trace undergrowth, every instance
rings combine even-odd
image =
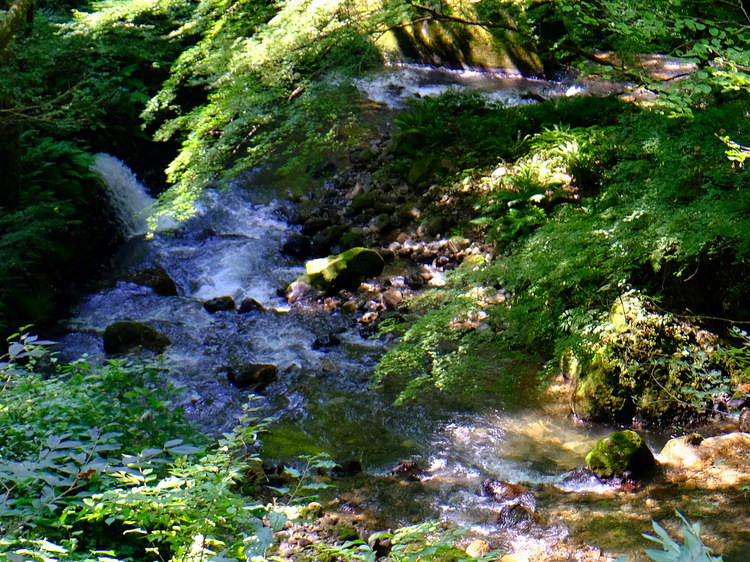
[[[464,113],[469,109],[489,120],[507,117],[518,143],[502,129],[479,145],[486,148],[499,138],[506,152],[494,148],[496,156],[513,156],[491,167],[455,175],[463,198],[473,198],[473,213],[465,217],[465,232],[481,230],[488,240],[496,242],[496,253],[489,261],[452,272],[444,295],[434,291],[424,298],[433,302],[420,313],[419,301],[408,304],[412,315],[403,323],[383,327],[403,335],[399,342],[381,361],[376,373],[377,380],[399,380],[404,389],[400,401],[411,399],[430,386],[453,393],[471,391],[487,370],[494,370],[498,379],[506,378],[501,358],[512,353],[536,357],[554,372],[565,354],[589,341],[600,345],[611,309],[627,290],[635,289],[664,310],[653,311],[657,323],[669,323],[668,310],[694,335],[702,326],[722,336],[729,332],[733,321],[748,318],[746,275],[750,237],[747,173],[741,162],[727,158],[725,145],[717,135],[746,139],[750,134],[746,102],[732,102],[695,112],[692,119],[675,119],[599,100],[600,114],[574,112],[586,105],[545,103],[532,108],[505,109],[459,105],[449,96],[445,102],[426,101],[399,122],[408,148],[418,130],[424,151],[448,152],[464,143],[462,123],[473,123]],[[739,370],[734,356],[720,366],[699,346],[686,351],[668,330],[657,337],[668,340],[654,357],[665,357],[665,372],[678,373],[683,363],[690,380],[676,374],[680,389],[670,392],[673,404],[710,405],[712,399],[729,390],[728,377]],[[526,123],[547,123],[539,132],[518,137]],[[496,303],[478,297],[472,291],[503,292]],[[645,414],[650,417],[671,416],[675,413],[669,408]],[[626,372],[644,358],[622,358]],[[500,351],[492,361],[484,351],[489,348]],[[626,390],[637,396],[641,382]],[[476,368],[477,358],[485,359],[485,368]],[[634,378],[651,377],[649,368]],[[446,123],[451,123],[452,136],[446,134]],[[457,115],[444,116],[453,107]]]

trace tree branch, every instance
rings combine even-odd
[[[437,20],[450,21],[467,25],[473,25],[488,28],[504,29],[505,30],[517,33],[519,32],[516,27],[495,22],[487,22],[468,19],[456,16],[449,15],[430,7],[410,1],[410,4],[417,9],[431,14]]]
[[[0,23],[0,54],[4,51],[15,33],[19,30],[25,18],[27,13],[33,7],[34,0],[15,0],[6,13],[5,18]]]

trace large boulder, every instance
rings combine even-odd
[[[629,424],[635,419],[640,425],[692,424],[712,414],[715,404],[726,397],[726,381],[730,376],[726,363],[718,353],[717,336],[659,310],[648,300],[632,291],[618,299],[607,313],[602,312],[595,321],[601,328],[594,340],[585,344],[586,349],[577,357],[566,353],[568,368],[562,367],[577,384],[572,399],[572,408],[577,417],[586,421]]]
[[[653,454],[640,436],[630,429],[613,433],[599,440],[585,458],[587,466],[599,479],[628,478],[641,479],[647,476],[655,468],[656,464]]]
[[[384,265],[384,260],[377,251],[360,247],[356,247],[339,254],[306,262],[306,272],[309,283],[316,288],[323,290],[334,288],[345,288],[356,284],[363,278],[378,276],[382,272]]]
[[[628,391],[623,392],[617,367],[600,351],[587,361],[575,361],[570,374],[577,383],[572,395],[571,404],[573,412],[579,419],[596,422],[629,422],[636,413],[636,408]]]
[[[132,321],[120,321],[109,325],[105,330],[103,340],[105,352],[109,355],[120,355],[143,348],[159,353],[163,352],[171,343],[167,337],[144,323]]]

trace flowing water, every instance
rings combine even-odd
[[[383,342],[362,338],[356,323],[344,313],[289,307],[277,291],[303,273],[303,265],[280,253],[281,245],[295,229],[286,222],[294,209],[264,187],[258,174],[249,174],[218,190],[209,190],[199,204],[197,215],[178,228],[143,236],[150,199],[123,163],[103,155],[93,168],[107,181],[129,237],[102,281],[102,290],[80,301],[60,342],[68,360],[86,353],[91,361],[105,361],[102,334],[110,323],[122,320],[143,321],[168,336],[172,342],[166,353],[174,383],[185,388],[181,404],[206,432],[220,432],[231,428],[249,394],[227,381],[228,368],[248,363],[270,363],[278,366],[278,379],[263,390],[263,407],[279,419],[265,441],[265,457],[288,462],[294,455],[326,451],[340,461],[357,459],[365,473],[341,480],[337,492],[342,500],[372,515],[372,525],[404,524],[436,516],[467,528],[473,536],[517,554],[517,560],[598,560],[598,547],[610,554],[628,554],[630,560],[644,560],[642,532],[650,532],[650,518],[673,519],[675,507],[692,517],[725,514],[708,530],[714,539],[734,533],[734,542],[721,543],[729,550],[750,542],[725,524],[748,509],[724,493],[677,490],[660,483],[630,495],[575,472],[592,444],[609,429],[586,427],[569,418],[567,408],[548,406],[533,392],[535,377],[519,367],[519,382],[528,379],[528,404],[489,394],[467,411],[457,411],[449,398],[395,407],[388,389],[370,389],[370,373],[384,349]],[[528,88],[565,95],[566,86],[525,80],[510,88],[507,79],[445,73],[436,86],[434,72],[421,74],[411,67],[398,72],[359,83],[371,97],[397,105],[413,94],[449,87],[479,87],[510,103],[518,103]],[[525,485],[535,494],[536,518],[516,528],[498,523],[498,504],[479,492],[487,478]],[[163,266],[178,287],[178,296],[159,296],[149,288],[125,281],[128,272],[156,265]],[[263,307],[240,315],[236,309],[209,314],[202,305],[207,299],[230,295],[237,303],[252,297]],[[389,473],[400,459],[414,459],[425,473],[418,479],[400,480]],[[315,340],[334,333],[342,344],[315,350]],[[657,451],[665,436],[646,436]]]

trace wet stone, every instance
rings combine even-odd
[[[128,276],[128,280],[139,285],[149,287],[153,290],[155,294],[162,296],[174,296],[178,295],[176,284],[166,271],[163,266],[153,266],[138,271]]]
[[[261,391],[269,384],[277,379],[278,368],[272,364],[258,364],[252,363],[243,365],[235,369],[230,367],[226,368],[227,376],[228,380],[237,387],[242,389],[251,388],[255,391]]]
[[[282,253],[291,257],[302,260],[307,259],[312,256],[312,243],[309,237],[301,234],[292,234],[284,243],[282,247]]]
[[[151,327],[141,322],[121,321],[109,325],[105,330],[103,337],[104,350],[109,355],[115,355],[127,353],[141,348],[160,353],[164,351],[172,342],[167,337]]]
[[[328,348],[336,346],[341,344],[341,341],[339,337],[332,333],[327,334],[327,335],[316,338],[312,346],[314,350],[318,350],[322,348]]]
[[[207,300],[203,304],[204,309],[211,314],[213,314],[219,311],[223,311],[234,310],[235,306],[235,302],[233,298],[229,296],[222,296]]]
[[[254,311],[264,310],[263,305],[256,300],[249,297],[242,300],[240,304],[238,312],[241,314],[243,314]]]

